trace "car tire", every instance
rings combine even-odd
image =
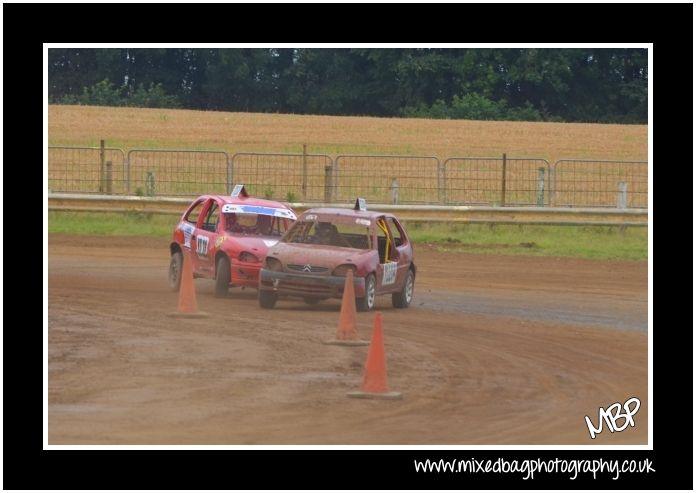
[[[392,294],[392,304],[394,308],[407,308],[410,304],[412,300],[414,289],[415,277],[413,270],[409,269],[402,290],[398,292]]]
[[[305,297],[304,300],[305,303],[309,305],[314,305],[318,304],[321,300],[321,298]]]
[[[365,279],[365,296],[361,298],[356,298],[356,305],[357,311],[362,312],[366,312],[371,310],[374,308],[376,296],[376,283],[374,274],[369,274]]]
[[[273,309],[277,301],[278,296],[276,292],[272,291],[264,290],[259,290],[259,304],[261,308],[268,309]]]
[[[171,256],[169,269],[168,276],[168,280],[169,286],[172,291],[178,291],[180,286],[183,267],[183,257],[182,252],[176,250]]]
[[[227,296],[230,282],[230,263],[228,258],[223,255],[218,259],[216,267],[215,297],[219,298],[223,298]]]

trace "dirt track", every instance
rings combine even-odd
[[[340,302],[332,300],[310,307],[299,301],[280,301],[274,311],[260,311],[254,290],[231,290],[229,299],[214,299],[212,281],[196,280],[199,307],[211,316],[201,320],[172,319],[165,315],[175,310],[177,295],[166,288],[167,240],[49,236],[48,292],[49,444],[606,444],[647,443],[648,423],[647,378],[647,263],[593,261],[439,253],[422,245],[417,250],[418,275],[413,306],[405,311],[392,309],[389,297],[378,298],[378,309],[383,311],[389,387],[404,394],[402,401],[348,400],[345,393],[359,388],[367,349],[322,345],[335,332]],[[635,427],[611,434],[608,429],[591,441],[583,417],[588,414],[596,426],[598,409],[631,397],[642,400]],[[371,335],[372,315],[359,313],[359,330],[365,339]]]

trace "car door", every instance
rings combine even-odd
[[[399,253],[394,246],[394,240],[386,218],[383,216],[376,221],[376,243],[379,256],[379,261],[376,272],[377,293],[388,293],[394,291],[397,282]]]
[[[404,229],[398,221],[393,217],[387,217],[386,222],[392,236],[395,254],[393,258],[397,263],[397,271],[394,289],[396,291],[400,290],[404,282],[413,257],[412,248]]]
[[[195,230],[192,240],[192,247],[194,251],[194,270],[205,277],[213,277],[215,267],[214,262],[214,247],[217,234],[218,223],[220,214],[220,206],[215,199],[209,197],[204,206]]]

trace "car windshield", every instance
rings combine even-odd
[[[368,219],[344,217],[319,218],[314,215],[307,215],[292,226],[282,241],[288,243],[312,244],[359,249],[371,249],[370,221]]]
[[[236,234],[262,236],[281,236],[285,233],[289,226],[289,220],[285,218],[271,216],[263,214],[243,213],[224,213],[224,228],[226,232]]]

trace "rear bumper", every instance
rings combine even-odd
[[[343,294],[346,278],[341,276],[323,276],[294,274],[261,269],[259,279],[259,289],[276,292],[280,295],[306,297],[341,298]],[[354,277],[353,282],[355,296],[359,298],[365,296],[365,282],[364,278]]]

